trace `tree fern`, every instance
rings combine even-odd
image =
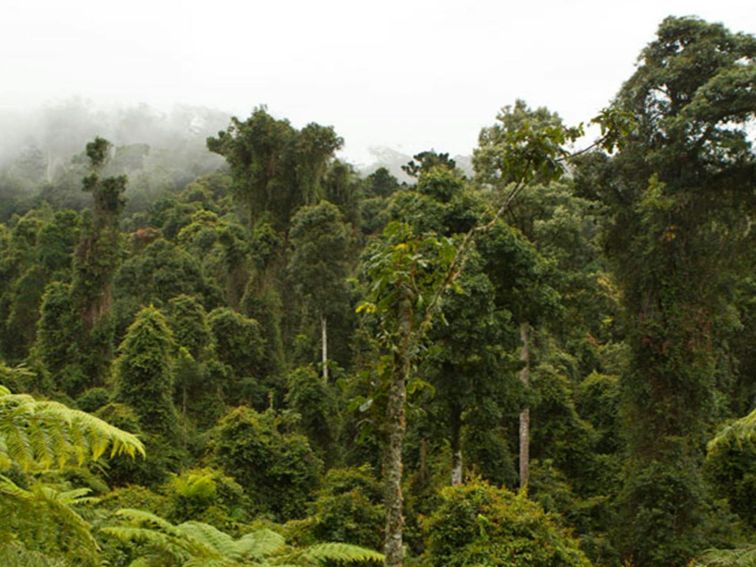
[[[27,471],[62,468],[73,461],[80,464],[88,460],[98,460],[110,447],[110,456],[126,454],[132,457],[145,455],[143,445],[136,436],[110,425],[106,422],[87,413],[72,409],[58,402],[37,400],[27,394],[13,394],[6,388],[0,385],[0,469],[8,469],[13,463]]]
[[[110,449],[110,455],[144,455],[144,448],[136,437],[84,412],[71,409],[58,402],[37,400],[27,394],[12,394],[8,388],[0,385],[0,471],[16,466],[29,473],[36,473],[51,469],[62,469],[72,462],[82,463],[88,460],[97,460]],[[75,511],[77,506],[91,502],[88,489],[61,490],[52,485],[34,481],[36,476],[28,474],[29,489],[21,487],[0,473],[0,557],[7,553],[15,561],[26,561],[25,549],[43,549],[56,561],[63,558],[67,564],[94,565],[99,563],[99,548],[92,534],[90,524]]]
[[[0,475],[0,514],[4,520],[0,524],[0,541],[21,542],[31,549],[41,548],[58,555],[62,555],[83,565],[97,565],[99,547],[91,532],[91,525],[76,512],[75,507],[93,501],[88,495],[90,489],[58,490],[52,486],[41,483],[34,484],[29,490],[20,487],[6,477]],[[3,545],[0,549],[0,555],[6,551]]]
[[[744,547],[728,550],[713,549],[707,551],[694,563],[694,567],[751,567],[756,565],[756,545],[749,545]]]
[[[149,567],[163,565],[180,565],[184,567],[212,566],[219,567],[247,566],[252,567],[317,567],[329,561],[347,562],[383,561],[383,554],[357,546],[341,543],[323,543],[299,549],[288,546],[282,536],[268,529],[260,529],[236,539],[210,525],[199,522],[186,522],[176,526],[153,514],[139,510],[123,509],[117,514],[126,521],[126,525],[103,528],[103,532],[122,541],[140,544],[139,549],[140,556],[130,567]]]

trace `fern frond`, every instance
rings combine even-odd
[[[303,551],[299,556],[306,561],[315,564],[322,564],[328,561],[353,562],[369,561],[382,562],[384,558],[383,554],[369,549],[354,545],[343,543],[323,543],[310,546]]]
[[[260,529],[247,534],[235,541],[235,552],[240,556],[256,560],[259,560],[280,551],[285,545],[285,540],[283,536],[269,529]]]
[[[694,563],[695,567],[750,567],[756,564],[756,544],[729,550],[712,549],[704,552],[703,556]]]
[[[187,567],[238,567],[242,566],[255,567],[297,567],[322,565],[329,561],[348,562],[383,561],[383,554],[362,547],[341,543],[327,543],[311,546],[303,550],[289,550],[282,535],[268,529],[259,529],[235,540],[227,534],[208,524],[193,521],[175,525],[151,513],[133,509],[118,510],[117,515],[126,521],[128,525],[103,528],[102,532],[124,541],[139,543],[147,550],[143,557],[147,565],[156,565],[154,558],[170,556],[174,563]]]
[[[143,445],[135,435],[121,430],[94,416],[53,401],[39,401],[26,394],[12,394],[7,388],[0,386],[0,466],[5,468],[14,463],[26,470],[36,469],[61,468],[73,460],[81,464],[88,460],[97,460],[110,448],[110,456],[124,454],[134,457],[145,454]]]
[[[180,524],[177,528],[184,537],[212,550],[219,556],[225,556],[229,557],[235,555],[234,541],[232,537],[212,526],[204,523],[192,521]]]
[[[161,530],[168,535],[176,537],[180,537],[181,533],[176,526],[157,515],[147,511],[138,509],[125,508],[117,511],[116,515],[125,519],[133,526],[141,526],[147,524],[151,524]]]
[[[710,454],[726,448],[733,443],[739,446],[745,443],[756,443],[756,409],[747,415],[735,421],[721,429],[707,444],[707,449]]]
[[[93,499],[87,496],[89,489],[80,489],[65,491],[59,491],[51,486],[43,484],[37,484],[27,490],[20,487],[7,477],[0,475],[0,506],[13,506],[16,516],[28,518],[28,522],[39,524],[50,522],[59,530],[61,526],[65,526],[67,534],[75,541],[79,552],[84,557],[88,557],[94,564],[99,550],[99,546],[92,534],[90,524],[85,520],[74,510],[74,506],[85,503]]]

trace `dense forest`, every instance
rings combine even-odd
[[[555,111],[518,101],[504,107],[480,133],[469,174],[445,152],[424,150],[403,167],[405,182],[383,167],[366,176],[335,155],[344,142],[333,128],[312,123],[299,128],[258,106],[246,119],[178,117],[200,143],[157,135],[149,112],[135,112],[125,121],[145,133],[142,143],[120,143],[116,129],[60,120],[55,153],[29,145],[6,149],[0,187],[0,564],[12,566],[386,565],[391,566],[743,566],[756,564],[756,156],[752,145],[756,115],[756,38],[696,18],[665,19],[614,98],[590,124],[566,125]],[[86,145],[71,148],[69,127],[92,133]],[[578,146],[586,129],[598,132],[595,142]]]

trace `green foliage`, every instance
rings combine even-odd
[[[752,529],[756,528],[756,512],[752,504],[756,499],[756,409],[748,415],[722,428],[709,443],[705,466],[706,475],[710,481],[715,493],[727,498],[731,509],[739,515]]]
[[[57,402],[37,400],[28,395],[11,393],[6,387],[0,385],[0,468],[5,469],[13,465],[29,470],[61,468],[72,462],[82,463],[88,460],[97,460],[109,450],[111,456],[125,454],[132,457],[138,454],[144,456],[144,448],[136,437],[84,412],[71,409]]]
[[[169,300],[168,317],[176,345],[187,349],[194,360],[201,360],[207,357],[213,348],[212,336],[206,313],[201,303],[194,297],[186,295],[179,295]]]
[[[366,177],[365,182],[365,191],[368,196],[386,198],[399,189],[400,185],[397,180],[385,167],[381,167]]]
[[[37,341],[35,347],[35,353],[46,369],[54,375],[60,389],[64,391],[73,393],[79,390],[79,380],[63,382],[63,378],[67,376],[71,377],[77,375],[75,367],[80,362],[79,341],[80,335],[83,330],[81,322],[75,311],[71,296],[70,286],[59,282],[53,282],[46,287],[42,300],[37,331]]]
[[[339,413],[338,400],[333,386],[327,383],[316,373],[312,367],[299,367],[288,375],[288,391],[285,398],[287,406],[301,415],[298,426],[318,451],[321,458],[326,461],[333,459],[336,454],[335,443],[338,437],[339,427]]]
[[[36,483],[28,490],[18,486],[4,476],[0,476],[0,512],[3,516],[3,524],[0,530],[0,542],[16,541],[33,550],[43,550],[52,557],[53,561],[57,559],[65,559],[67,564],[79,564],[93,567],[99,564],[98,557],[99,547],[92,533],[90,524],[76,511],[76,507],[89,501],[87,489],[61,490],[43,483]]]
[[[208,320],[215,341],[217,358],[231,369],[233,378],[224,389],[227,401],[234,404],[245,399],[259,407],[263,407],[267,402],[267,392],[264,387],[263,376],[266,342],[261,325],[256,320],[248,318],[228,308],[217,308],[210,313]],[[243,387],[246,381],[248,387]]]
[[[358,468],[348,469],[331,469],[326,475],[310,510],[311,534],[318,541],[330,541],[347,542],[374,549],[381,548],[383,534],[384,512],[381,503],[381,486],[366,465]]]
[[[114,363],[114,371],[116,382],[115,401],[125,404],[134,409],[144,431],[165,436],[169,440],[174,441],[178,439],[178,428],[176,411],[173,402],[174,379],[172,362],[175,345],[172,334],[164,316],[155,307],[145,307],[138,314],[128,330],[119,348],[119,356]]]
[[[26,358],[35,338],[35,329],[39,314],[39,308],[45,288],[45,273],[42,265],[34,265],[21,275],[14,285],[12,290],[13,298],[7,320],[7,333],[13,333],[13,341],[9,340],[4,350],[10,360],[20,361]]]
[[[271,213],[275,226],[279,229],[286,227],[290,218],[299,206],[316,203],[322,195],[321,183],[328,161],[343,143],[342,139],[336,135],[332,127],[325,127],[312,123],[299,130],[293,128],[287,120],[277,120],[267,113],[265,107],[256,109],[245,122],[233,117],[228,131],[221,131],[216,138],[208,138],[207,142],[209,150],[223,156],[230,166],[233,182],[234,195],[247,209],[253,226],[263,213]]]
[[[282,332],[283,306],[283,301],[279,292],[275,287],[268,285],[258,286],[253,278],[249,280],[242,302],[243,313],[247,316],[258,321],[262,326],[266,344],[263,357],[265,373],[270,376],[280,376],[283,372],[285,365],[285,357]]]
[[[684,565],[707,543],[703,529],[711,526],[705,517],[711,506],[700,475],[701,448],[713,407],[717,353],[713,347],[721,335],[728,301],[733,300],[725,285],[738,266],[741,249],[747,246],[756,165],[746,125],[754,117],[753,58],[756,41],[753,36],[729,33],[721,24],[710,24],[694,18],[668,18],[663,21],[654,40],[642,52],[635,73],[623,86],[611,108],[616,113],[632,114],[634,126],[623,138],[617,154],[609,159],[593,159],[585,179],[601,180],[598,191],[591,192],[609,208],[610,219],[605,247],[614,266],[627,314],[631,366],[622,381],[631,455],[623,500],[626,507],[622,532],[627,556],[642,565]]]
[[[575,405],[581,417],[588,420],[599,437],[596,441],[595,450],[602,453],[616,452],[621,446],[621,425],[619,420],[620,398],[620,390],[619,379],[615,376],[593,372],[580,383],[576,392]]]
[[[212,305],[218,298],[218,292],[210,287],[204,276],[198,259],[185,250],[163,239],[158,239],[151,243],[141,252],[125,261],[118,271],[115,282],[117,306],[119,310],[119,327],[127,323],[135,314],[135,308],[153,303],[157,305],[167,304],[172,298],[183,294],[197,297]],[[131,311],[125,310],[124,307],[131,307]]]
[[[0,563],[8,567],[66,567],[66,563],[64,559],[60,558],[55,558],[47,554],[30,550],[18,543],[0,545]]]
[[[208,468],[188,469],[178,475],[173,475],[165,488],[170,506],[170,512],[167,517],[176,521],[199,520],[211,524],[220,529],[234,526],[245,517],[244,508],[247,502],[241,486],[232,478],[215,469]]]
[[[346,279],[348,266],[349,240],[348,230],[337,207],[326,200],[316,205],[303,207],[292,218],[290,233],[290,241],[292,248],[288,267],[296,292],[301,295],[312,312],[329,316],[334,310],[334,304],[344,300]]]
[[[143,431],[137,413],[130,406],[120,403],[111,402],[97,410],[96,415],[120,428],[138,436],[144,443],[148,457],[144,460],[136,460],[119,457],[112,458],[103,469],[110,486],[122,486],[134,483],[155,487],[165,482],[169,472],[177,469],[185,456],[183,448],[172,439],[167,439],[162,435]]]
[[[77,212],[65,209],[56,211],[52,220],[40,230],[37,243],[37,253],[39,261],[44,268],[46,273],[52,275],[58,274],[63,278],[67,279],[72,265],[73,252],[80,235],[80,218]]]
[[[191,215],[191,223],[181,229],[177,236],[178,243],[186,251],[200,259],[204,274],[211,284],[223,292],[226,302],[233,307],[238,306],[247,280],[250,251],[247,230],[243,227],[230,215],[220,217],[217,213],[202,209]]]
[[[590,475],[585,479],[580,479],[580,473],[588,468],[595,442],[595,434],[591,426],[580,417],[575,408],[571,386],[567,377],[551,365],[544,363],[536,367],[532,373],[532,388],[533,402],[531,408],[531,414],[533,422],[531,454],[533,458],[544,459],[549,458],[572,479],[590,481]]]
[[[449,153],[438,153],[433,150],[428,150],[415,155],[411,161],[402,166],[402,170],[411,177],[419,177],[424,173],[434,168],[441,168],[450,170],[454,170],[456,166],[455,160],[449,158]]]
[[[29,473],[23,477],[29,488],[20,486],[8,477],[0,474],[0,514],[3,518],[0,528],[0,557],[7,556],[9,565],[28,560],[30,565],[42,558],[25,551],[23,547],[42,550],[50,556],[49,564],[55,564],[58,559],[66,559],[67,564],[97,565],[99,548],[91,532],[91,526],[74,508],[90,501],[88,489],[72,489],[66,486],[56,486],[38,481],[32,474],[52,469],[63,470],[72,464],[96,461],[109,452],[110,457],[125,455],[132,457],[145,454],[143,445],[136,437],[84,412],[71,409],[57,402],[36,400],[28,395],[11,394],[4,386],[0,386],[0,471],[13,473],[12,467],[21,469]]]
[[[704,553],[692,563],[693,567],[749,567],[756,563],[756,545],[750,545],[734,549],[716,549],[708,550]]]
[[[89,389],[76,399],[77,406],[84,411],[89,412],[94,412],[101,408],[110,402],[111,396],[111,392],[107,388],[99,387]]]
[[[476,481],[466,485],[446,488],[442,493],[442,502],[426,523],[425,528],[428,538],[426,551],[422,558],[422,565],[450,567],[468,565],[482,565],[516,567],[545,565],[571,567],[592,565],[577,547],[577,542],[551,519],[540,507],[523,496]]]
[[[692,468],[684,456],[685,448],[681,447],[671,454],[661,454],[657,460],[640,464],[631,461],[629,470],[624,473],[625,482],[621,496],[622,514],[619,520],[616,539],[622,551],[637,565],[684,565],[706,545],[707,538],[708,520],[700,503],[707,496],[698,469]]]
[[[220,421],[213,433],[213,457],[226,473],[236,479],[253,501],[255,508],[259,511],[273,514],[276,518],[291,518],[300,517],[306,512],[306,505],[318,483],[322,464],[313,452],[306,438],[300,435],[280,432],[281,418],[270,410],[260,414],[249,408],[240,407],[233,410]]]
[[[564,147],[567,142],[573,141],[583,135],[582,127],[566,128],[558,115],[543,107],[534,110],[530,109],[524,101],[518,99],[513,106],[505,106],[497,116],[498,124],[481,130],[478,148],[474,150],[473,161],[477,178],[482,182],[497,187],[506,187],[509,183],[548,182],[559,178],[564,170],[564,159],[570,155]]]
[[[88,331],[109,312],[112,300],[111,284],[119,259],[119,244],[118,219],[125,205],[124,193],[127,185],[127,176],[101,178],[101,173],[111,153],[112,145],[106,140],[98,137],[87,145],[86,152],[90,162],[90,174],[82,180],[84,191],[92,193],[93,199],[93,214],[91,220],[87,219],[75,254],[74,265],[73,294],[74,301]]]
[[[237,566],[264,567],[278,565],[313,567],[332,561],[347,563],[368,561],[376,562],[384,559],[381,554],[361,547],[340,543],[330,543],[318,544],[300,549],[287,546],[284,538],[276,532],[263,528],[248,533],[237,539],[207,524],[199,522],[186,522],[176,526],[154,514],[132,509],[124,509],[118,512],[124,523],[119,526],[103,528],[103,532],[122,541],[140,545],[134,552],[140,565],[157,567],[167,565],[233,567]]]

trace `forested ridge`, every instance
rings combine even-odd
[[[118,145],[97,134],[63,165],[31,147],[0,168],[0,565],[185,565],[590,566],[744,566],[756,564],[756,156],[752,145],[756,115],[756,37],[697,19],[669,17],[640,54],[635,71],[591,123],[598,138],[580,147],[589,124],[566,125],[556,111],[515,100],[481,130],[468,176],[448,154],[429,148],[402,167],[409,181],[400,181],[384,167],[366,176],[335,155],[345,142],[332,127],[311,123],[299,128],[259,107],[207,139],[202,152],[190,146],[157,151],[146,144]]]

